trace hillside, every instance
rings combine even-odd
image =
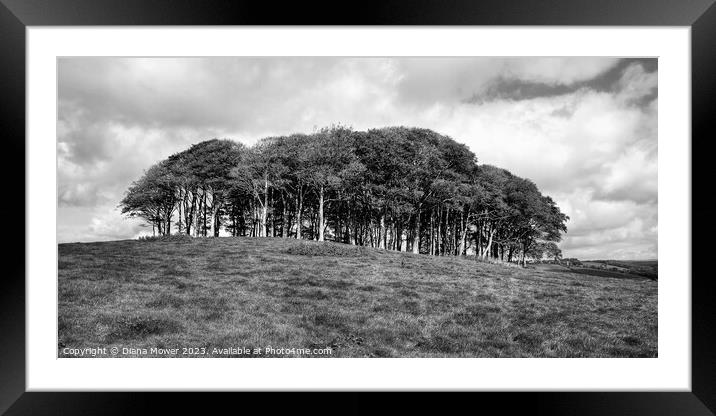
[[[228,237],[157,241],[126,241],[59,244],[59,357],[67,356],[67,348],[98,347],[137,348],[119,356],[185,356],[183,347],[206,348],[204,356],[248,356],[230,348],[331,348],[331,357],[655,357],[657,353],[657,283],[644,279],[617,279],[491,264],[470,259],[409,254],[333,243],[274,238]],[[267,356],[304,356],[299,352]],[[149,351],[153,347],[180,351]]]
[[[566,265],[548,263],[532,264],[531,267],[541,270],[581,274],[599,277],[604,277],[634,279],[645,279],[658,280],[658,261],[628,261],[600,260],[598,261],[584,261],[579,265],[574,265],[570,266]]]

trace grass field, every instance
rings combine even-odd
[[[205,348],[206,356],[236,357],[257,356],[225,349],[234,348],[330,348],[334,357],[657,357],[657,283],[646,279],[619,279],[514,267],[459,258],[440,258],[337,244],[267,238],[226,237],[175,241],[127,241],[59,244],[59,283],[58,356],[67,348],[97,347],[178,348],[178,353],[129,353],[118,356],[185,356],[183,348]],[[259,356],[308,356],[297,353]]]
[[[658,261],[654,260],[646,260],[638,261],[634,260],[630,261],[604,260],[598,260],[597,262],[605,265],[608,267],[614,267],[625,270],[629,273],[638,275],[656,280],[658,277]]]
[[[635,261],[631,262],[621,261],[606,261],[601,260],[597,261],[582,261],[583,267],[575,266],[570,266],[548,263],[532,264],[528,267],[544,271],[549,271],[580,274],[601,277],[608,277],[622,279],[644,279],[657,280],[658,276],[657,261]]]

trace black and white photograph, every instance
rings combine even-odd
[[[658,57],[248,57],[68,57],[57,57],[57,230],[57,279],[57,358],[658,358]]]

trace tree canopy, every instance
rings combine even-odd
[[[265,138],[250,148],[230,140],[213,139],[201,142],[152,166],[129,188],[120,204],[123,214],[144,219],[160,235],[179,233],[196,236],[219,236],[221,230],[233,236],[275,237],[325,240],[433,255],[467,255],[511,261],[560,255],[556,244],[565,232],[568,219],[549,196],[542,195],[534,183],[498,167],[478,164],[477,157],[464,145],[429,129],[394,127],[358,131],[342,126],[330,126],[314,133]]]

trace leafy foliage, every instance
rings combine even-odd
[[[159,236],[177,233],[196,236],[219,236],[221,230],[234,236],[268,236],[338,242],[435,255],[474,255],[483,259],[491,258],[511,262],[519,258],[524,265],[526,258],[559,257],[557,245],[569,219],[549,196],[542,195],[534,183],[498,167],[478,164],[477,157],[464,145],[431,130],[418,128],[394,127],[357,131],[345,126],[334,125],[312,133],[265,138],[250,148],[232,141],[214,139],[199,143],[154,165],[130,187],[120,205],[124,214],[145,219]]]

